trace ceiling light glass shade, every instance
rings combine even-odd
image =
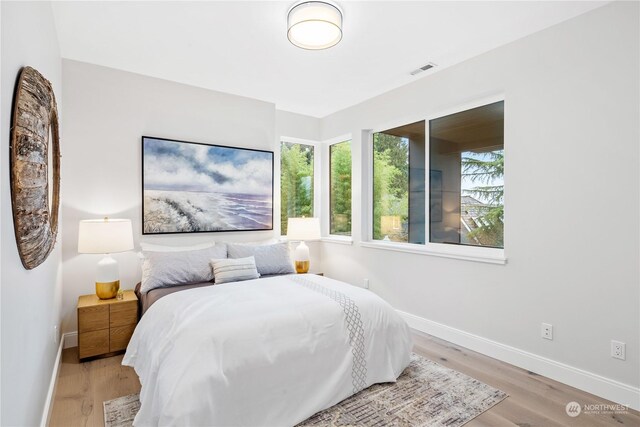
[[[342,39],[342,12],[338,7],[328,2],[316,1],[304,1],[293,6],[289,11],[287,20],[288,28],[287,36],[290,42],[296,46],[305,49],[316,50],[327,49],[337,44]]]

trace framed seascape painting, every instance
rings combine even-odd
[[[142,136],[142,214],[143,234],[153,234],[273,230],[273,184],[274,152]]]

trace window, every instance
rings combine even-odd
[[[378,240],[424,244],[425,240],[425,121],[415,123],[373,134],[373,239]]]
[[[314,147],[311,145],[287,142],[282,141],[281,144],[281,234],[286,236],[288,217],[313,217],[314,211],[313,201],[314,199]]]
[[[424,120],[373,134],[373,178],[372,235],[374,240],[429,245],[429,250],[438,250],[432,244],[459,245],[503,249],[504,242],[504,101],[490,104],[430,120],[427,128]],[[489,257],[500,256],[487,251]]]
[[[329,149],[330,159],[330,235],[351,236],[351,185],[352,162],[351,151],[351,141],[345,141],[331,145]]]
[[[503,248],[504,216],[504,101],[491,104],[442,117],[430,121],[429,132],[430,195],[430,242]]]

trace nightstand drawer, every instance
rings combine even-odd
[[[105,329],[101,330],[81,333],[79,335],[79,358],[84,358],[103,354],[109,352],[109,329]]]
[[[115,327],[110,328],[110,346],[109,351],[113,352],[126,349],[129,341],[134,331],[136,324],[123,326]]]
[[[112,304],[109,306],[110,312],[110,317],[109,326],[113,328],[113,327],[129,325],[135,324],[137,321],[137,307],[138,309],[137,301],[130,301],[128,302],[121,302]]]
[[[77,308],[79,334],[78,338],[79,356],[80,361],[98,356],[109,355],[125,350],[136,326],[138,318],[138,300],[133,290],[124,290],[120,299],[116,298],[101,300],[94,294],[79,296]]]
[[[109,327],[109,306],[105,305],[95,305],[97,306],[82,307],[78,309],[78,332],[80,333],[105,329]]]

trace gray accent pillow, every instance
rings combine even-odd
[[[143,252],[141,293],[145,293],[153,289],[198,282],[204,282],[214,280],[213,272],[209,263],[212,258],[218,259],[227,257],[227,246],[223,244],[218,244],[212,247],[198,250],[175,252],[157,252],[147,251]]]
[[[213,271],[215,283],[218,284],[254,279],[260,278],[260,276],[257,271],[254,256],[234,259],[212,259],[211,264]]]
[[[257,270],[260,275],[283,274],[295,273],[294,267],[290,257],[289,250],[287,242],[268,245],[254,245],[232,244],[228,244],[228,258],[245,258],[250,256],[254,256]]]

